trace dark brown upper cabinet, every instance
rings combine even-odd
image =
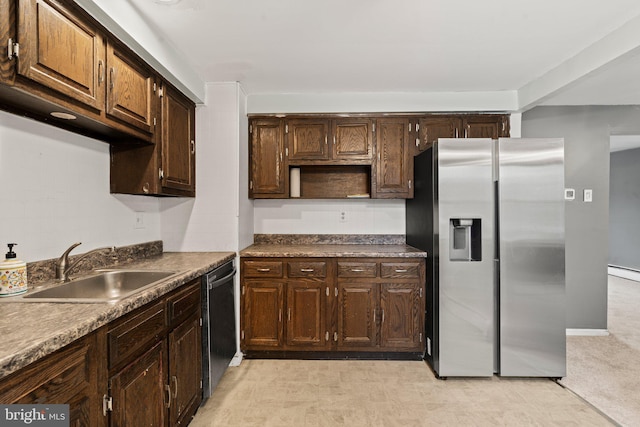
[[[509,125],[508,116],[504,115],[469,115],[462,118],[462,133],[461,137],[466,138],[489,138],[496,139],[500,137],[505,137],[509,136]]]
[[[422,152],[432,146],[440,138],[459,138],[462,121],[460,117],[446,116],[427,116],[416,119],[414,123],[416,136],[415,145],[416,153]]]
[[[155,87],[155,71],[120,42],[75,3],[69,0],[0,0],[0,41],[6,50],[0,57],[0,108],[69,130],[113,143],[154,143],[153,125],[156,109],[152,93]]]
[[[376,133],[376,140],[377,160],[375,168],[375,176],[374,197],[381,198],[413,198],[413,164],[412,157],[409,152],[409,118],[382,118],[377,120]]]
[[[118,193],[163,196],[178,196],[195,197],[195,105],[172,86],[164,82],[157,91],[160,104],[160,120],[155,132],[157,139],[154,145],[137,145],[123,144],[111,146],[111,169],[110,180],[112,193]]]
[[[288,156],[289,162],[293,163],[297,160],[326,160],[330,158],[330,150],[328,145],[329,131],[329,120],[313,119],[301,119],[297,120],[287,120],[285,127],[287,136],[289,156]]]
[[[106,112],[108,117],[122,121],[151,135],[153,134],[153,122],[155,115],[155,105],[154,92],[157,87],[156,78],[152,69],[139,62],[136,57],[114,44],[109,42],[107,46],[106,68],[107,72],[107,95]]]
[[[413,156],[430,147],[440,138],[493,137],[509,136],[509,116],[504,114],[353,114],[327,114],[255,116],[250,118],[249,160],[250,164],[249,198],[290,198],[289,189],[291,176],[300,175],[300,198],[309,199],[378,198],[395,198],[400,199],[413,197]],[[295,168],[295,175],[290,172]]]
[[[337,118],[333,119],[311,118],[303,118],[286,120],[285,131],[287,138],[288,161],[290,165],[300,165],[311,164],[318,165],[317,161],[322,161],[322,165],[361,164],[371,164],[373,155],[372,132],[372,120],[368,118]]]
[[[283,121],[279,119],[259,119],[250,121],[250,131],[249,135],[250,141],[249,166],[249,197],[256,198],[288,198],[288,174],[285,163],[284,133],[285,129]]]
[[[18,73],[28,79],[54,90],[98,111],[104,110],[105,84],[105,39],[98,28],[67,9],[62,4],[52,1],[18,0],[18,29],[19,53],[17,57]]]
[[[161,178],[161,184],[164,192],[169,194],[174,190],[176,195],[184,194],[189,195],[195,195],[195,156],[196,152],[195,141],[195,106],[191,101],[171,86],[165,83],[161,90],[161,146],[162,159]]]
[[[341,118],[332,121],[333,146],[332,155],[333,159],[354,162],[363,161],[367,163],[371,162],[373,157],[372,128],[372,120],[367,118]]]

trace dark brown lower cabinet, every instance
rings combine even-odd
[[[377,301],[379,300],[377,284],[350,282],[342,282],[338,281],[338,327],[337,342],[338,348],[345,350],[356,348],[361,351],[364,348],[375,348],[377,341],[377,321],[376,317],[377,309]]]
[[[70,426],[107,426],[107,420],[102,413],[102,395],[99,391],[104,389],[104,356],[102,348],[104,334],[95,332],[78,340],[50,355],[0,380],[0,402],[4,404],[16,403],[25,404],[55,404],[62,403],[70,405]]]
[[[200,280],[195,280],[158,301],[149,304],[119,319],[112,324],[108,332],[111,374],[109,385],[110,397],[113,410],[111,417],[112,426],[167,425],[186,425],[195,413],[202,399]]]
[[[242,324],[241,340],[250,347],[265,350],[277,348],[283,346],[283,325],[282,321],[284,284],[276,280],[270,281],[247,281],[242,288],[242,312],[246,315],[242,316]]]
[[[70,404],[70,426],[175,426],[188,424],[202,401],[200,278],[156,300],[131,312],[57,351],[0,380],[0,403]]]
[[[380,343],[382,348],[420,348],[423,339],[424,323],[424,310],[419,309],[424,306],[422,297],[423,292],[418,284],[406,283],[382,283],[380,287],[380,308],[381,312],[380,327]]]
[[[326,293],[328,288],[324,282],[318,282],[298,280],[287,284],[287,324],[286,339],[287,346],[305,348],[309,347],[320,349],[325,348],[330,341],[328,335],[326,309],[327,298]]]
[[[109,379],[109,387],[112,400],[111,426],[118,427],[123,426],[165,426],[166,402],[169,398],[169,392],[164,389],[168,387],[164,380],[166,376],[166,340],[157,343],[149,350]]]
[[[273,354],[277,352],[369,352],[420,353],[424,351],[425,277],[425,260],[401,258],[246,258],[241,259],[242,300],[241,305],[241,348],[249,357]]]
[[[168,337],[169,347],[169,385],[171,396],[171,402],[169,406],[169,415],[170,425],[186,425],[199,407],[202,397],[202,391],[201,352],[194,349],[200,349],[201,337],[200,312],[198,311],[171,332]]]

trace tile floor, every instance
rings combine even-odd
[[[244,360],[240,366],[229,368],[213,395],[198,412],[190,425],[194,427],[215,426],[385,426],[611,426],[610,420],[574,394],[548,379],[459,379],[437,380],[425,362],[415,361],[360,361]]]

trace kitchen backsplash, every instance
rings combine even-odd
[[[114,248],[114,252],[97,252],[89,255],[83,260],[71,272],[72,276],[81,273],[85,273],[98,268],[112,267],[119,264],[163,254],[163,241],[154,241],[149,242]],[[55,276],[55,265],[58,258],[50,259],[27,263],[27,271],[29,286],[48,281],[53,280]],[[78,255],[70,255],[69,260],[71,264],[86,252],[79,247],[75,249]]]
[[[254,234],[254,244],[304,244],[308,245],[317,244],[405,244],[405,235],[362,234]]]

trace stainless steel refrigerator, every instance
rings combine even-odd
[[[408,244],[427,251],[427,293],[426,322],[427,352],[425,356],[439,377],[460,376],[483,376],[562,377],[566,374],[564,198],[564,144],[562,139],[501,139],[497,140],[485,139],[441,139],[431,148],[415,158],[415,197],[406,201],[406,238]]]

